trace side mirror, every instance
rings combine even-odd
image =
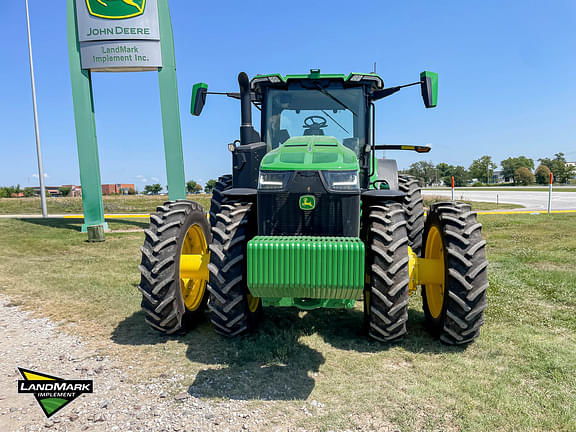
[[[432,108],[437,106],[438,88],[438,74],[433,72],[425,71],[420,73],[420,80],[422,97],[426,108]]]
[[[208,86],[206,83],[195,83],[192,90],[191,109],[191,114],[195,116],[199,116],[202,111],[206,101]]]

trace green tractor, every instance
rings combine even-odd
[[[424,153],[431,149],[425,146],[376,145],[375,140],[375,102],[413,84],[420,86],[426,108],[436,107],[438,75],[422,71],[419,82],[387,88],[376,73],[324,74],[312,69],[309,74],[284,76],[277,74],[255,76],[251,81],[245,73],[238,74],[240,93],[223,93],[241,102],[240,139],[227,146],[232,154],[232,174],[221,176],[214,190],[209,214],[197,203],[185,200],[167,202],[154,213],[142,248],[141,279],[142,306],[151,327],[167,334],[186,329],[203,316],[207,306],[213,327],[219,334],[231,337],[246,334],[257,327],[264,306],[285,306],[308,310],[319,308],[353,308],[356,300],[364,300],[365,326],[370,337],[385,342],[397,341],[406,334],[409,297],[421,287],[426,326],[435,337],[448,344],[465,344],[474,341],[484,320],[487,286],[485,243],[481,236],[481,226],[469,205],[450,201],[433,204],[425,216],[420,188],[414,177],[398,174],[396,161],[376,158],[376,150],[409,150]],[[209,93],[205,83],[194,85],[191,113],[199,116]],[[261,111],[261,133],[256,132],[252,124],[252,104]]]

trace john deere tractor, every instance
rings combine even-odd
[[[415,177],[398,174],[396,161],[376,158],[376,150],[408,150],[424,153],[431,149],[425,146],[378,145],[375,141],[375,102],[410,86],[419,85],[426,108],[436,107],[438,74],[423,71],[418,82],[387,88],[376,73],[324,74],[312,69],[308,75],[256,75],[251,81],[245,73],[239,73],[239,93],[223,93],[241,101],[240,139],[227,146],[232,155],[232,174],[219,177],[208,214],[198,203],[184,200],[164,203],[152,216],[142,252],[140,292],[147,322],[155,329],[168,334],[185,329],[204,315],[207,306],[214,329],[223,336],[239,336],[256,328],[265,306],[294,307],[304,310],[319,308],[353,308],[356,300],[363,300],[367,333],[373,338],[385,342],[400,340],[406,333],[409,297],[421,288],[426,325],[432,334],[447,344],[466,344],[477,338],[486,307],[487,263],[480,225],[469,205],[451,201],[432,204],[425,217],[421,192]],[[209,93],[205,83],[194,85],[191,113],[199,116]],[[252,125],[252,105],[261,111],[261,130],[259,134]]]

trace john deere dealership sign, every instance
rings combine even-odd
[[[82,69],[120,71],[143,70],[155,69],[162,66],[157,0],[76,0],[77,17],[82,66]]]

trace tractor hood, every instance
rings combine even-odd
[[[279,147],[266,154],[261,163],[260,170],[296,170],[300,171],[305,170],[359,170],[358,161],[354,152],[341,144],[335,137],[329,136],[308,136],[294,137],[289,139]]]

